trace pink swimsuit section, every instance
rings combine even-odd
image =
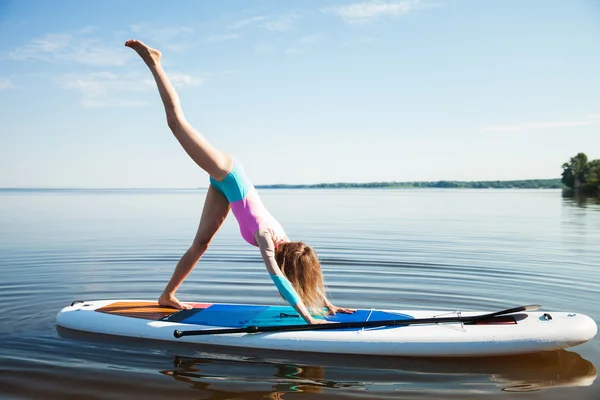
[[[242,165],[238,160],[234,158],[234,167],[227,177],[221,181],[210,178],[211,185],[228,199],[233,213],[238,222],[241,234],[245,241],[252,245],[257,246],[254,235],[257,230],[261,228],[265,228],[272,231],[275,244],[286,241],[286,234],[279,222],[271,215],[263,203],[254,187],[246,175]]]
[[[273,232],[275,245],[284,240],[286,236],[282,227],[279,223],[268,211],[261,200],[256,189],[252,188],[246,195],[244,199],[231,203],[231,209],[239,224],[242,237],[249,243],[256,246],[254,234],[259,228],[267,228]]]

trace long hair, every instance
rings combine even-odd
[[[325,290],[320,262],[314,249],[302,242],[282,242],[277,245],[275,251],[275,259],[285,277],[288,279],[310,312],[319,315],[323,314]]]

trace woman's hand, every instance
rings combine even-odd
[[[339,312],[345,314],[351,314],[355,312],[357,310],[353,309],[345,308],[334,306],[333,304],[329,304],[327,305],[328,313],[331,315],[333,315]]]

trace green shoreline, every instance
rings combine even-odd
[[[298,185],[292,184],[259,185],[255,185],[257,189],[324,189],[333,188],[337,189],[350,188],[455,188],[478,189],[563,189],[567,187],[558,179],[540,179],[522,180],[500,181],[442,181],[386,182],[354,183],[326,183]]]

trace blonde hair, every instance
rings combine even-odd
[[[302,242],[283,242],[278,244],[275,250],[275,259],[285,277],[289,280],[292,285],[305,305],[312,313],[320,315],[324,313],[324,302],[325,290],[320,262],[314,249]]]

